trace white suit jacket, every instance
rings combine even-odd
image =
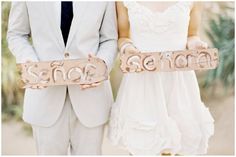
[[[105,61],[110,71],[117,52],[117,30],[115,2],[73,2],[73,10],[74,14],[66,47],[64,44],[60,28],[61,2],[12,2],[12,6],[9,17],[9,21],[7,37],[9,48],[16,58],[17,63],[25,63],[27,60],[36,61],[64,60],[64,52],[69,52],[69,59],[86,58],[90,52]],[[78,85],[60,86],[48,87],[44,89],[25,89],[23,119],[30,124],[47,127],[53,125],[59,117],[65,103],[66,91],[68,89],[70,99],[74,110],[81,123],[88,127],[94,127],[103,124],[108,120],[110,109],[113,99],[110,81],[105,81],[103,84],[95,88],[88,89],[82,91]],[[32,45],[28,40],[30,35],[32,38]]]

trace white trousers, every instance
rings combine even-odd
[[[70,150],[69,154],[74,155],[100,155],[101,153],[102,141],[103,139],[104,125],[92,128],[85,127],[79,120],[75,114],[68,95],[67,93],[65,104],[62,112],[59,118],[56,123],[52,126],[48,127],[43,127],[32,125],[33,131],[33,135],[36,141],[37,153],[40,155],[64,155],[68,154],[68,150]],[[45,114],[45,118],[47,118],[46,116]]]

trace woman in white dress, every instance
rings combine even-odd
[[[208,109],[204,105],[201,100],[198,84],[194,71],[178,71],[174,72],[150,72],[132,73],[124,74],[117,97],[116,101],[112,108],[111,117],[109,124],[109,139],[116,145],[122,146],[134,155],[157,155],[166,153],[186,155],[205,154],[207,151],[209,137],[214,134],[214,121]],[[190,49],[196,49],[207,48],[207,44],[201,40],[197,35],[200,22],[200,4],[193,2],[187,2],[183,1],[177,2],[138,2],[130,1],[128,2],[117,2],[117,10],[119,33],[119,46],[121,53],[125,53],[129,51],[136,53],[154,52]]]

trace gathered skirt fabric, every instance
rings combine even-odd
[[[200,154],[205,154],[207,151],[209,137],[214,134],[214,121],[210,113],[201,100],[197,79],[194,71],[177,71],[175,72],[152,72],[132,73],[124,74],[117,97],[115,104],[113,104],[110,118],[108,136],[113,144],[119,146],[126,148],[131,154],[138,155],[156,155],[161,154],[164,150],[175,154],[189,155]]]

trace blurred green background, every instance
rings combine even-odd
[[[8,19],[10,7],[10,2],[2,2],[2,42],[2,52],[2,80],[1,84],[2,88],[2,119],[11,118],[20,118],[22,112],[23,94],[23,90],[19,88],[18,83],[19,77],[17,69],[16,70],[16,65],[14,57],[13,57],[8,48],[6,37],[8,23]]]
[[[234,103],[234,60],[234,54],[235,50],[234,41],[235,28],[234,21],[234,2],[204,2],[204,9],[203,13],[202,26],[200,34],[203,40],[207,41],[210,47],[215,47],[219,49],[220,57],[220,63],[217,69],[213,70],[196,72],[199,83],[202,98],[204,102],[208,102],[213,105],[214,105],[213,101],[218,98],[223,101],[230,97],[231,98],[229,103]],[[21,121],[22,111],[23,96],[24,90],[20,89],[18,85],[19,77],[14,58],[10,52],[7,45],[6,36],[10,6],[10,2],[2,2],[2,71],[2,83],[1,81],[2,89],[2,121],[6,124],[12,120],[17,121]],[[120,83],[122,77],[122,73],[119,69],[119,61],[117,58],[115,66],[111,74],[111,79],[114,95],[115,97]],[[217,104],[220,105],[225,105],[223,104]]]

